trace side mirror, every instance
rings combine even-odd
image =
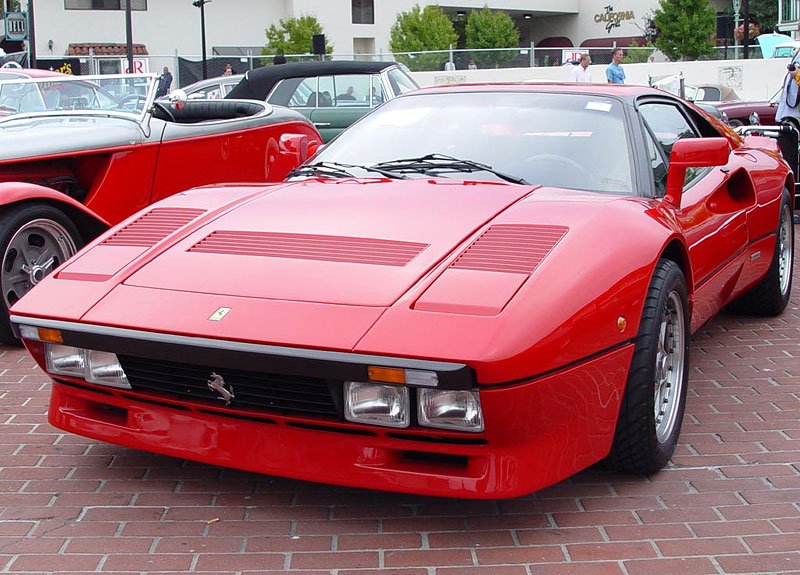
[[[287,156],[293,161],[293,167],[300,166],[309,156],[309,149],[308,138],[305,134],[287,133],[280,136],[279,144],[280,154]]]
[[[180,110],[184,108],[188,99],[187,95],[185,91],[181,89],[176,89],[168,95],[168,102],[178,110]]]
[[[700,167],[723,166],[728,163],[730,154],[730,145],[727,139],[720,137],[715,138],[685,138],[676,140],[672,147],[667,178],[665,200],[679,209],[687,167]]]

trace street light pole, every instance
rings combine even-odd
[[[36,55],[35,37],[34,12],[34,0],[28,0],[28,33],[29,55],[29,64],[30,68],[37,68]]]
[[[744,32],[743,41],[744,51],[743,58],[748,59],[749,55],[750,33],[749,34],[750,26],[749,28],[750,21],[749,0],[743,0],[743,6],[744,12],[743,16],[744,20]]]
[[[204,5],[212,0],[193,0],[193,6],[200,8],[201,24],[202,59],[202,63],[203,79],[207,79],[208,76],[207,71],[206,43],[205,30]]]
[[[131,0],[125,0],[125,11],[126,33],[126,55],[128,63],[128,73],[133,73],[134,71],[133,51],[132,34],[132,15]]]

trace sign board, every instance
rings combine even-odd
[[[11,41],[21,41],[27,39],[27,18],[25,13],[17,12],[6,12],[5,17],[5,39]]]
[[[588,52],[588,50],[568,49],[562,49],[562,64],[570,63],[576,61],[580,61],[581,55]]]
[[[133,63],[134,68],[132,73],[149,73],[149,59],[134,58]],[[128,62],[127,58],[123,58],[120,62],[120,67],[123,71],[123,73],[131,73],[128,67]]]

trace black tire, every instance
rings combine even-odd
[[[781,314],[788,304],[791,294],[794,256],[794,231],[792,209],[792,201],[788,191],[784,188],[782,196],[776,233],[776,243],[770,266],[766,274],[759,283],[738,298],[728,306],[731,311],[750,315],[765,316],[775,316]]]
[[[627,473],[648,474],[657,471],[665,466],[675,450],[685,410],[689,368],[690,315],[685,278],[679,266],[674,261],[662,259],[658,262],[648,289],[625,391],[621,404],[611,451],[605,461],[605,466]],[[658,403],[659,415],[655,414]]]
[[[20,298],[45,276],[74,254],[83,244],[80,234],[76,226],[63,212],[52,206],[36,203],[12,205],[0,213],[0,313],[0,342],[13,345],[18,343],[12,332],[9,317],[9,308]]]

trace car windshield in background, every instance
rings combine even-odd
[[[142,116],[145,111],[147,103],[151,101],[155,91],[155,76],[139,75],[104,75],[102,76],[64,76],[17,80],[0,82],[0,117],[15,114],[82,112],[110,112]]]
[[[497,181],[518,181],[537,185],[622,194],[633,194],[630,153],[621,103],[613,98],[591,95],[493,91],[489,92],[450,93],[412,95],[391,100],[343,133],[310,161],[309,165],[344,166],[342,176],[375,177],[372,167],[403,177],[447,177]],[[334,172],[327,176],[308,167],[297,172],[301,176],[337,177]],[[480,164],[491,169],[481,170],[474,164]]]

